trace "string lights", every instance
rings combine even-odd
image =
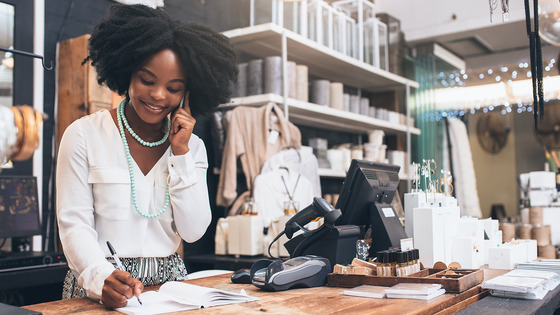
[[[441,108],[434,113],[425,115],[434,115],[429,119],[438,121],[446,117],[461,117],[468,114],[494,112],[498,112],[504,115],[511,113],[533,113],[530,82],[532,75],[528,61],[511,65],[503,65],[485,69],[469,69],[455,70],[448,72],[439,72],[434,81],[434,86],[436,90],[436,102],[441,103],[435,108]],[[557,70],[556,59],[552,58],[548,60],[543,60],[544,80],[551,83],[545,85],[544,102],[546,103],[552,100],[560,100],[560,77]],[[470,88],[476,88],[477,93],[466,92]],[[521,92],[527,95],[520,98]],[[503,91],[501,95],[499,91]]]

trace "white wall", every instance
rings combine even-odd
[[[375,0],[376,8],[378,13],[387,13],[397,18],[401,21],[401,29],[405,34],[407,41],[416,41],[432,37],[445,35],[498,25],[502,24],[500,0],[498,3],[498,7],[493,16],[493,23],[490,22],[490,18],[489,1],[485,0],[480,1],[438,0]],[[510,10],[509,17],[511,22],[525,21],[525,14],[523,1],[509,1]]]

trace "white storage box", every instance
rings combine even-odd
[[[482,244],[476,241],[475,238],[469,237],[458,237],[453,239],[453,261],[458,262],[462,268],[467,269],[479,269],[483,260],[483,251]]]
[[[253,256],[263,254],[263,226],[261,218],[259,216],[251,215],[239,215],[228,217],[228,254],[233,255],[244,255]]]
[[[536,171],[538,172],[529,172],[529,189],[533,190],[537,189],[556,189],[556,183],[555,172]]]
[[[543,221],[545,224],[550,225],[551,237],[551,245],[560,245],[560,207],[543,207]]]
[[[413,212],[413,225],[414,245],[416,249],[419,249],[420,259],[425,268],[431,268],[436,261],[445,261],[444,217],[444,212],[442,208],[436,207],[428,207],[424,208],[415,208]]]
[[[405,223],[405,231],[408,237],[414,237],[413,230],[413,213],[415,208],[422,207],[426,206],[426,196],[424,192],[420,191],[421,192],[404,193],[404,201]]]
[[[489,249],[489,253],[488,264],[489,268],[494,269],[514,269],[519,262],[524,262],[527,257],[526,247],[523,247],[516,244],[511,244],[507,243],[501,245],[498,247]]]

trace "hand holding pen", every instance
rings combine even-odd
[[[112,256],[117,266],[118,272],[116,271],[108,278],[105,280],[105,284],[103,288],[103,295],[102,300],[104,305],[111,307],[119,307],[123,306],[122,303],[110,298],[105,299],[104,297],[106,292],[110,290],[105,286],[112,288],[112,292],[113,291],[121,295],[126,297],[126,294],[122,293],[118,288],[119,286],[122,287],[122,283],[128,285],[133,291],[133,295],[135,295],[134,291],[140,285],[140,293],[144,286],[137,280],[132,278],[128,272],[126,274],[126,278],[122,277],[123,272],[119,277],[118,273],[121,271],[127,272],[126,271],[115,250],[109,241],[107,241],[107,245]],[[140,305],[142,303],[138,295],[136,297]],[[112,301],[107,301],[109,303],[106,303],[107,299]]]

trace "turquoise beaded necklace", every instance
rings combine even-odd
[[[142,212],[139,208],[137,204],[136,195],[134,174],[133,170],[132,159],[129,148],[126,138],[123,126],[123,121],[127,128],[127,129],[135,139],[145,146],[149,146],[151,147],[156,145],[147,145],[143,143],[147,143],[138,137],[129,126],[124,113],[124,108],[126,104],[127,100],[125,98],[119,105],[117,109],[117,120],[120,134],[122,139],[125,152],[128,164],[130,180],[131,180],[131,188],[133,205],[136,211],[142,216],[148,218],[153,218],[158,216],[165,212],[169,204],[169,185],[167,185],[166,190],[166,195],[164,204],[162,209],[158,213],[154,214],[146,214]],[[168,137],[170,130],[170,124],[168,119],[166,119],[168,127],[165,135],[163,139],[157,142],[163,143]]]
[[[149,147],[153,147],[158,146],[164,143],[168,138],[170,130],[170,120],[166,117],[163,119],[165,120],[167,125],[167,129],[165,134],[161,140],[154,142],[149,142],[145,141],[138,136],[133,130],[130,126],[124,114],[124,106],[122,106],[121,113],[123,123],[126,128],[133,138],[134,137],[141,145]],[[122,100],[121,104],[126,101],[127,100]],[[120,104],[119,107],[120,109]]]

